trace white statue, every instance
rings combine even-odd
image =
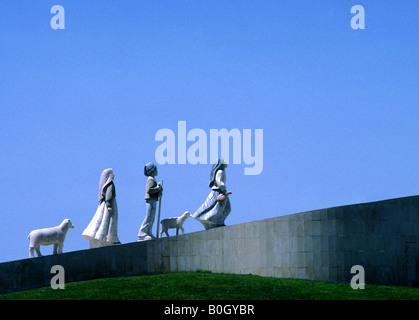
[[[49,245],[54,244],[54,249],[53,253],[57,255],[57,247],[58,249],[58,253],[62,253],[63,246],[64,242],[68,229],[74,228],[73,224],[71,223],[70,219],[66,219],[58,226],[49,228],[33,230],[27,237],[30,241],[29,250],[29,257],[32,258],[34,257],[34,250],[36,250],[38,256],[42,256],[40,250],[40,245]]]
[[[162,231],[160,232],[160,236],[161,238],[164,231],[168,237],[169,236],[168,231],[168,229],[171,229],[176,228],[176,234],[177,236],[180,228],[182,230],[182,234],[184,234],[184,231],[183,224],[189,216],[191,218],[191,214],[187,211],[184,213],[179,217],[163,219],[161,222],[162,226]]]
[[[144,175],[148,177],[146,184],[145,201],[146,199],[146,215],[144,219],[138,232],[138,241],[150,240],[154,239],[152,232],[157,207],[157,203],[161,197],[163,188],[162,186],[162,182],[158,183],[155,178],[158,174],[157,166],[150,162],[145,165],[144,170]]]
[[[83,237],[89,240],[89,247],[92,248],[117,244],[120,244],[119,238],[117,233],[118,225],[118,209],[116,199],[116,195],[114,181],[114,171],[110,168],[103,171],[100,178],[98,198],[99,204],[95,214],[91,221],[82,234]]]
[[[231,212],[231,206],[229,196],[232,193],[226,189],[226,177],[225,170],[227,167],[227,163],[221,158],[214,163],[211,170],[209,186],[211,190],[203,205],[191,216],[202,223],[206,230],[218,227],[225,226],[225,220]]]

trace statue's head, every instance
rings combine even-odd
[[[222,158],[220,158],[220,161],[222,165],[223,170],[224,169],[228,167],[228,163]]]
[[[144,168],[144,175],[147,176],[156,176],[158,174],[157,167],[151,162],[150,162],[146,164]]]

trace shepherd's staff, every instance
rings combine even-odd
[[[157,238],[161,237],[159,235],[160,218],[161,208],[162,193],[162,189],[159,193],[159,208],[158,213],[157,230]],[[161,182],[161,187],[163,187],[163,179]]]

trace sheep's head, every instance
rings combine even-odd
[[[70,219],[65,219],[64,221],[67,226],[68,229],[75,228]]]

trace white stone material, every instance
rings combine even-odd
[[[182,234],[184,234],[184,230],[183,225],[187,218],[191,216],[191,214],[187,211],[186,211],[179,217],[163,219],[161,222],[162,226],[162,229],[160,233],[161,238],[164,231],[168,237],[169,236],[168,231],[168,229],[171,229],[176,228],[176,235],[178,235],[180,229],[182,230]]]
[[[58,249],[58,253],[62,253],[63,246],[66,235],[68,229],[74,228],[73,224],[71,223],[70,219],[65,219],[59,226],[48,228],[34,230],[26,237],[30,240],[29,251],[29,257],[32,258],[34,257],[34,250],[36,250],[38,256],[42,256],[40,250],[40,245],[49,245],[54,244],[54,254],[57,254],[57,247]]]

